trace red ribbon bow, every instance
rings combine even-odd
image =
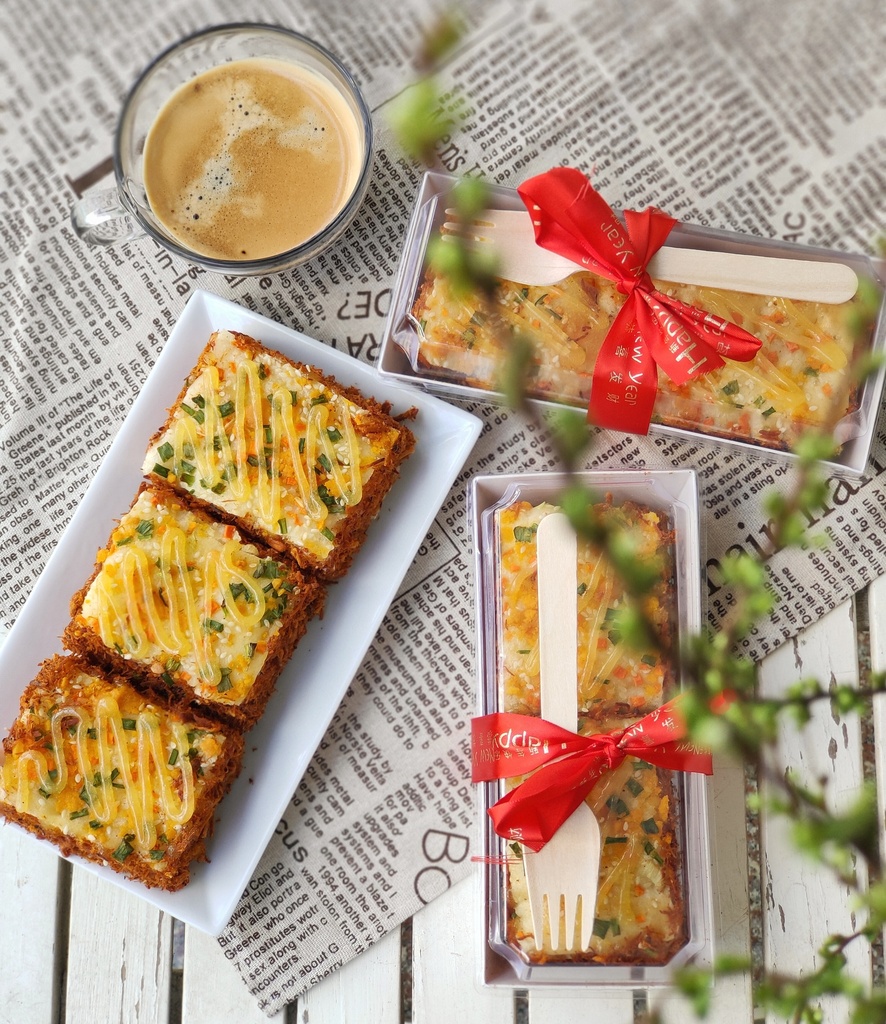
[[[588,418],[598,426],[636,433],[647,433],[657,393],[657,365],[678,385],[723,365],[723,357],[744,361],[752,359],[761,346],[761,341],[735,324],[655,290],[646,267],[677,221],[656,208],[624,212],[624,227],[584,174],[576,169],[559,167],[530,179],[517,188],[532,218],[537,244],[583,265],[592,272],[613,281],[627,298],[610,328],[594,365]]]
[[[615,769],[627,756],[639,757],[659,767],[712,774],[711,754],[695,747],[685,739],[685,724],[678,713],[676,700],[668,702],[630,726],[611,733],[580,736],[537,717],[510,713],[495,713],[472,719],[472,781],[483,782],[534,772],[529,777],[499,800],[489,811],[497,835],[520,842],[537,852],[546,844],[607,771]]]

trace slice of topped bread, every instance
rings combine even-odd
[[[636,758],[628,758],[619,766],[605,773],[585,799],[598,821],[602,838],[599,881],[591,946],[585,953],[555,947],[547,926],[537,950],[528,899],[522,849],[516,843],[508,860],[508,937],[511,945],[530,961],[646,965],[667,963],[687,940],[680,824],[680,789],[669,772]],[[619,633],[619,612],[628,602],[623,581],[601,551],[580,538],[576,560],[577,731],[583,735],[608,734],[628,726],[672,696],[676,686],[675,670],[654,648],[641,649]],[[499,643],[497,666],[500,706],[503,711],[541,715],[537,530],[544,517],[559,510],[553,504],[518,500],[496,511],[498,565],[495,602]],[[660,634],[677,643],[674,531],[665,514],[628,500],[616,504],[609,500],[593,505],[595,514],[630,540],[637,558],[657,568],[658,582],[643,599],[643,610]]]
[[[240,770],[244,743],[241,733],[197,714],[166,710],[138,692],[123,678],[107,674],[75,656],[56,656],[43,664],[38,674],[22,695],[19,714],[3,744],[4,758],[0,771],[0,814],[59,847],[64,855],[74,854],[108,866],[148,886],[174,891],[187,883],[192,861],[205,858],[204,845],[218,804]]]
[[[196,707],[215,718],[249,728],[261,715],[280,671],[306,629],[308,621],[323,609],[323,586],[262,545],[245,541],[233,525],[216,522],[170,489],[145,486],[111,535],[106,548],[99,552],[94,575],[72,600],[72,620],[63,637],[66,647],[130,678],[137,688],[176,708]]]
[[[404,424],[390,416],[388,408],[323,374],[267,348],[245,335],[222,331],[213,334],[164,424],[151,441],[143,467],[146,475],[194,498],[226,521],[240,525],[276,549],[287,553],[302,567],[328,578],[340,578],[347,570],[398,473],[398,467],[414,448],[414,436]]]

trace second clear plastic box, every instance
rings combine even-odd
[[[674,800],[674,840],[677,849],[676,874],[682,898],[682,943],[661,963],[653,950],[641,951],[627,962],[537,961],[514,935],[515,906],[508,866],[518,855],[494,832],[487,811],[505,792],[504,781],[480,785],[481,895],[482,920],[477,923],[482,946],[480,969],[482,984],[501,987],[564,986],[654,987],[668,984],[673,966],[711,958],[712,930],[706,783],[704,776],[686,772],[667,773]],[[503,613],[501,514],[519,507],[523,516],[542,503],[554,504],[567,478],[559,473],[478,476],[472,481],[471,492],[476,568],[476,597],[480,716],[504,710]],[[667,610],[674,641],[699,630],[701,593],[697,490],[693,471],[611,471],[582,473],[580,479],[615,507],[628,502],[667,523],[671,566],[667,592],[673,605]],[[639,794],[639,776],[629,775],[630,794]],[[642,853],[642,835],[636,854],[656,856],[655,849]],[[679,670],[672,671],[672,683],[678,683]],[[622,813],[616,796],[613,813]],[[513,711],[513,694],[507,701]],[[530,537],[524,527],[520,537]]]

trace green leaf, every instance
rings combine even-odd
[[[505,355],[500,373],[500,387],[507,403],[511,408],[518,409],[524,406],[530,367],[534,361],[534,344],[527,334],[520,332],[515,334]]]
[[[563,408],[551,412],[547,417],[548,423],[557,441],[558,447],[568,466],[577,461],[590,442],[592,436],[591,429],[585,414],[572,409]]]

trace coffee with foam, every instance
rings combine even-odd
[[[232,61],[201,73],[175,91],[161,109],[148,134],[144,152],[144,186],[152,211],[167,231],[186,248],[209,257],[237,261],[262,259],[285,252],[315,236],[342,210],[356,187],[364,155],[361,129],[352,110],[334,86],[311,71],[275,58],[251,58]]]

